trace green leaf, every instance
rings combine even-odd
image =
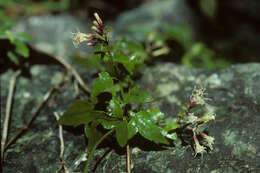
[[[178,112],[177,116],[179,117],[183,117],[185,114],[185,112],[180,112],[182,111]]]
[[[164,116],[164,112],[163,114],[158,108],[152,108],[149,112],[151,115],[151,119],[155,122],[157,122],[161,120],[161,118],[162,120]]]
[[[19,65],[19,59],[13,52],[9,51],[8,50],[7,55],[11,61],[15,63],[17,65]]]
[[[95,119],[104,117],[104,113],[101,111],[94,111],[93,109],[93,105],[86,101],[80,100],[78,101],[77,101],[66,110],[61,117],[58,122],[59,124],[66,125],[77,126],[83,124],[87,124],[92,121],[97,120]]]
[[[152,141],[161,143],[165,144],[169,144],[169,143],[166,139],[161,133],[161,131],[159,127],[150,119],[150,115],[148,112],[144,111],[141,111],[136,114],[137,118],[134,120],[136,120],[136,124],[138,129],[138,132],[145,138]]]
[[[25,43],[19,40],[15,40],[14,43],[16,47],[15,51],[19,54],[26,58],[29,56],[29,50]]]
[[[119,120],[105,119],[100,119],[98,120],[105,129],[111,129],[117,126],[120,122]]]
[[[122,117],[123,115],[123,111],[122,107],[120,103],[120,100],[116,98],[112,98],[110,101],[109,107],[111,108],[113,116],[118,117]]]
[[[151,102],[153,100],[151,95],[148,93],[139,89],[136,85],[134,88],[130,89],[129,93],[123,94],[123,98],[125,103],[135,102],[138,103],[142,103]]]
[[[6,30],[5,33],[6,37],[10,40],[11,43],[14,43],[15,39],[15,36],[12,34],[14,33],[12,33],[8,30]]]
[[[123,65],[127,70],[130,74],[134,74],[133,73],[135,66],[135,65],[137,61],[137,57],[136,55],[126,56],[119,51],[117,51],[114,56],[113,60],[116,62],[122,63]]]
[[[25,33],[19,33],[18,32],[17,37],[23,39],[27,41],[31,41],[32,39],[32,38],[29,34]]]
[[[87,145],[88,151],[91,151],[95,145],[98,141],[98,140],[102,138],[103,134],[99,131],[98,132],[97,128],[89,126],[90,125],[85,125],[84,131],[86,136],[88,139],[88,147]]]
[[[116,138],[120,146],[123,147],[125,146],[128,140],[128,134],[127,121],[125,120],[121,122],[117,125],[116,130]]]
[[[181,107],[185,112],[187,109],[187,107],[185,106],[181,106]]]
[[[109,73],[105,72],[101,72],[100,74],[99,72],[99,77],[95,80],[94,85],[92,89],[92,97],[95,96],[96,96],[101,93],[104,92],[109,89],[113,86],[113,80],[111,76],[110,77]]]
[[[172,134],[167,134],[166,137],[173,140],[177,140],[178,138],[176,133],[170,133]]]
[[[163,25],[165,32],[168,38],[171,38],[175,40],[181,44],[185,49],[186,51],[192,46],[193,42],[193,36],[194,34],[192,29],[190,25],[186,25],[186,24],[174,26],[173,25],[165,24],[167,25]]]
[[[138,131],[138,127],[137,129],[135,117],[132,117],[127,126],[128,130],[128,139],[131,139]]]
[[[177,128],[178,128],[178,124],[175,120],[174,122],[170,122],[166,124],[166,126],[162,129],[168,131],[173,130]]]

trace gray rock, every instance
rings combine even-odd
[[[143,77],[139,82],[142,87],[148,89],[153,95],[155,99],[151,106],[159,106],[166,116],[166,122],[175,117],[181,106],[186,104],[195,85],[202,83],[207,86],[208,97],[212,99],[208,102],[209,106],[215,110],[216,116],[216,120],[212,122],[207,130],[210,136],[215,137],[215,142],[214,149],[201,157],[194,158],[194,153],[190,146],[177,145],[166,150],[151,150],[149,143],[143,151],[139,148],[133,148],[133,155],[134,165],[133,173],[169,173],[173,172],[184,173],[232,173],[243,172],[258,173],[260,169],[260,134],[259,130],[260,118],[260,63],[251,64],[235,65],[229,68],[217,71],[209,71],[201,69],[197,70],[168,63],[164,64],[159,64],[146,70]],[[60,167],[59,156],[59,149],[58,128],[52,113],[54,111],[62,112],[72,103],[75,98],[72,86],[67,84],[63,87],[61,92],[56,96],[55,101],[47,104],[40,113],[28,131],[21,136],[5,153],[5,159],[4,172],[12,173],[23,172],[33,172],[52,173]],[[60,71],[59,67],[53,66],[49,67],[41,66],[34,66],[31,70],[33,76],[30,80],[26,78],[22,77],[18,79],[14,102],[10,132],[10,137],[22,126],[24,121],[28,119],[32,111],[40,101],[44,94],[51,85],[53,76],[60,76]],[[85,144],[83,135],[76,136],[64,130],[65,144],[65,159],[71,171],[82,171],[85,163],[81,163],[76,169],[73,164],[79,157],[84,150]],[[112,151],[97,166],[96,172],[103,173],[125,172],[125,156]],[[1,76],[1,101],[1,109],[4,116],[5,102],[8,92],[8,81],[11,75],[10,71]],[[108,148],[97,149],[92,165],[92,169]]]
[[[90,26],[88,26],[88,23],[84,23],[79,19],[72,16],[63,14],[59,15],[50,15],[46,15],[38,16],[33,16],[20,21],[17,26],[15,26],[13,30],[16,32],[21,32],[28,33],[33,39],[29,42],[33,47],[37,48],[46,53],[48,53],[57,57],[64,57],[66,58],[76,53],[80,49],[75,49],[72,43],[71,37],[71,33],[76,32],[78,28],[82,32],[87,32],[90,30]],[[91,51],[85,46],[79,46],[83,50]]]
[[[129,39],[144,40],[144,36],[143,31],[149,31],[152,29],[161,29],[163,24],[171,24],[171,25],[192,23],[191,11],[183,0],[160,0],[158,1],[152,1],[143,5],[139,6],[138,8],[127,11],[121,14],[118,18],[115,23],[115,27],[114,28],[116,36],[121,36],[123,35],[129,38]]]

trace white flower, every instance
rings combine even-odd
[[[200,105],[204,105],[206,103],[205,100],[210,100],[209,98],[205,98],[206,93],[205,92],[206,89],[201,87],[202,88],[198,88],[195,86],[192,93],[191,98],[191,100],[193,100],[195,104]]]
[[[80,43],[89,40],[87,39],[88,35],[89,34],[82,33],[79,31],[75,32],[77,33],[71,33],[71,37],[73,42],[73,45],[77,48]]]
[[[189,113],[189,115],[187,117],[187,123],[192,123],[192,124],[196,122],[197,122],[198,118],[198,117],[193,114],[195,113]]]
[[[197,142],[195,142],[195,158],[197,154],[199,154],[203,155],[203,153],[206,153],[206,147],[202,146]]]
[[[215,120],[215,118],[216,114],[214,112],[210,111],[206,112],[201,118],[200,116],[200,121],[207,122],[211,120]]]
[[[213,146],[212,146],[214,143],[214,139],[215,141],[214,137],[208,136],[206,135],[204,138],[207,143],[207,146],[212,150],[213,150]]]

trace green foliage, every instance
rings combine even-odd
[[[165,115],[157,108],[144,109],[145,104],[153,101],[152,96],[147,92],[142,90],[135,84],[134,79],[135,75],[145,67],[146,58],[154,53],[152,49],[148,51],[140,44],[123,39],[116,42],[111,42],[108,38],[107,31],[97,17],[98,24],[94,24],[100,32],[89,38],[85,33],[86,38],[82,41],[88,41],[87,45],[95,45],[96,49],[93,58],[93,64],[98,64],[104,71],[98,73],[98,77],[93,83],[90,99],[77,101],[68,108],[63,114],[58,122],[59,124],[72,126],[85,125],[85,134],[88,139],[88,149],[90,152],[88,162],[85,168],[85,172],[88,172],[88,168],[94,152],[98,145],[108,136],[115,138],[120,148],[130,144],[127,142],[137,134],[139,134],[145,139],[159,144],[170,145],[170,141],[177,140],[176,129],[185,127],[190,124],[190,120],[184,120],[184,116],[189,111],[191,106],[183,107],[184,111],[178,114],[178,120],[168,123],[161,123]],[[170,35],[184,44],[188,45],[187,50],[192,44],[190,37],[191,33],[176,36],[181,30],[180,28],[170,29]],[[156,34],[151,34],[148,39],[162,49],[160,39],[156,40]],[[79,32],[74,34],[74,42],[78,45],[81,41],[78,41],[78,36],[85,35]],[[201,49],[193,48],[192,56]],[[102,98],[103,93],[111,96],[107,98]],[[202,93],[205,90],[200,90],[196,93]]]
[[[128,138],[128,133],[127,122],[128,121],[124,120],[119,123],[118,124],[115,129],[116,129],[116,138],[118,142],[118,144],[122,147],[123,147],[127,144]]]
[[[165,138],[161,133],[161,129],[151,120],[151,114],[145,111],[141,111],[137,113],[135,113],[137,114],[133,117],[135,121],[136,125],[137,128],[139,133],[144,137],[149,140],[156,142],[165,144],[169,144],[167,140]]]
[[[111,76],[110,77],[109,73],[105,72],[101,72],[100,74],[99,72],[99,77],[95,80],[93,88],[91,94],[92,99],[96,99],[95,97],[99,95],[101,93],[106,91],[111,88],[112,88],[113,84],[113,80]]]
[[[229,65],[226,61],[219,59],[212,60],[215,55],[215,53],[204,45],[205,44],[199,43],[195,43],[197,44],[193,44],[191,48],[187,51],[182,59],[182,63],[187,66],[192,67],[196,66],[198,68],[205,68],[212,70],[212,69],[216,69],[223,68]]]
[[[109,106],[111,109],[112,115],[114,115],[116,117],[122,117],[123,115],[123,109],[122,109],[120,100],[117,98],[113,98],[110,100],[110,104]]]
[[[190,67],[200,68],[204,68],[212,70],[213,69],[218,69],[228,67],[229,63],[223,59],[220,59],[216,58],[216,55],[214,51],[206,47],[206,45],[202,43],[194,41],[194,34],[190,25],[179,25],[175,26],[169,25],[164,25],[162,35],[158,35],[165,40],[167,39],[176,41],[184,48],[185,52],[182,58],[182,64],[183,64]],[[212,17],[214,16],[214,12],[210,10],[208,6],[205,13],[210,13],[209,16]],[[213,0],[208,0],[211,1],[205,0],[201,0],[201,4],[210,3],[214,3]],[[214,4],[211,5],[214,6]]]
[[[67,112],[64,112],[62,117],[59,119],[58,123],[64,125],[77,126],[83,124],[87,125],[91,122],[98,119],[103,118],[105,117],[104,113],[101,111],[94,110],[94,106],[92,103],[82,100],[78,100],[65,111]]]
[[[153,100],[150,94],[144,91],[140,90],[138,86],[134,86],[136,87],[131,88],[129,92],[128,93],[124,93],[123,95],[123,99],[125,103],[135,102],[138,103],[144,103],[151,102]]]
[[[168,134],[166,130],[162,132],[163,129],[156,124],[163,119],[164,114],[157,108],[153,108],[149,110],[142,109],[143,104],[150,102],[153,100],[150,94],[145,91],[142,91],[138,86],[134,84],[133,77],[139,70],[143,69],[145,60],[148,56],[144,48],[140,44],[123,39],[115,44],[107,44],[105,35],[101,37],[93,57],[93,64],[99,64],[104,71],[99,73],[92,87],[90,101],[80,100],[71,105],[63,114],[58,122],[59,124],[66,125],[76,126],[84,124],[85,128],[85,134],[88,139],[88,150],[92,152],[97,146],[107,133],[112,132],[108,135],[115,137],[120,147],[124,147],[128,142],[128,140],[134,137],[138,133],[147,139],[157,143],[168,144],[170,143],[166,140]],[[112,98],[103,102],[100,98],[98,98],[105,92],[111,93]],[[106,105],[105,109],[99,110],[97,105],[102,104]]]
[[[23,33],[17,34],[15,34],[8,30],[4,31],[6,32],[2,32],[2,34],[0,36],[2,38],[7,38],[10,42],[12,44],[15,46],[15,50],[13,52],[8,50],[7,55],[11,61],[17,65],[19,65],[19,57],[28,58],[29,56],[29,50],[27,46],[25,41],[26,41],[30,40],[30,36]]]

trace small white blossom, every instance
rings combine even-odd
[[[214,144],[214,140],[215,140],[213,137],[209,136],[206,135],[204,138],[207,143],[207,146],[212,150],[213,150],[213,146],[212,145]]]
[[[206,112],[200,119],[201,121],[206,122],[207,122],[211,120],[215,120],[215,118],[216,114],[214,112],[210,111]]]
[[[189,113],[189,115],[187,117],[187,123],[192,123],[192,124],[198,121],[198,117],[193,114],[195,113]]]
[[[197,154],[199,154],[203,155],[203,153],[206,153],[206,147],[202,146],[197,142],[195,142],[195,158]]]
[[[201,87],[201,88],[194,87],[191,97],[191,99],[196,103],[194,104],[200,105],[204,105],[206,103],[205,100],[210,100],[209,98],[205,98],[206,93],[205,92],[206,89]]]
[[[86,41],[87,41],[88,34],[82,33],[79,31],[75,32],[77,33],[71,33],[71,37],[73,42],[73,45],[77,48],[80,43]]]

